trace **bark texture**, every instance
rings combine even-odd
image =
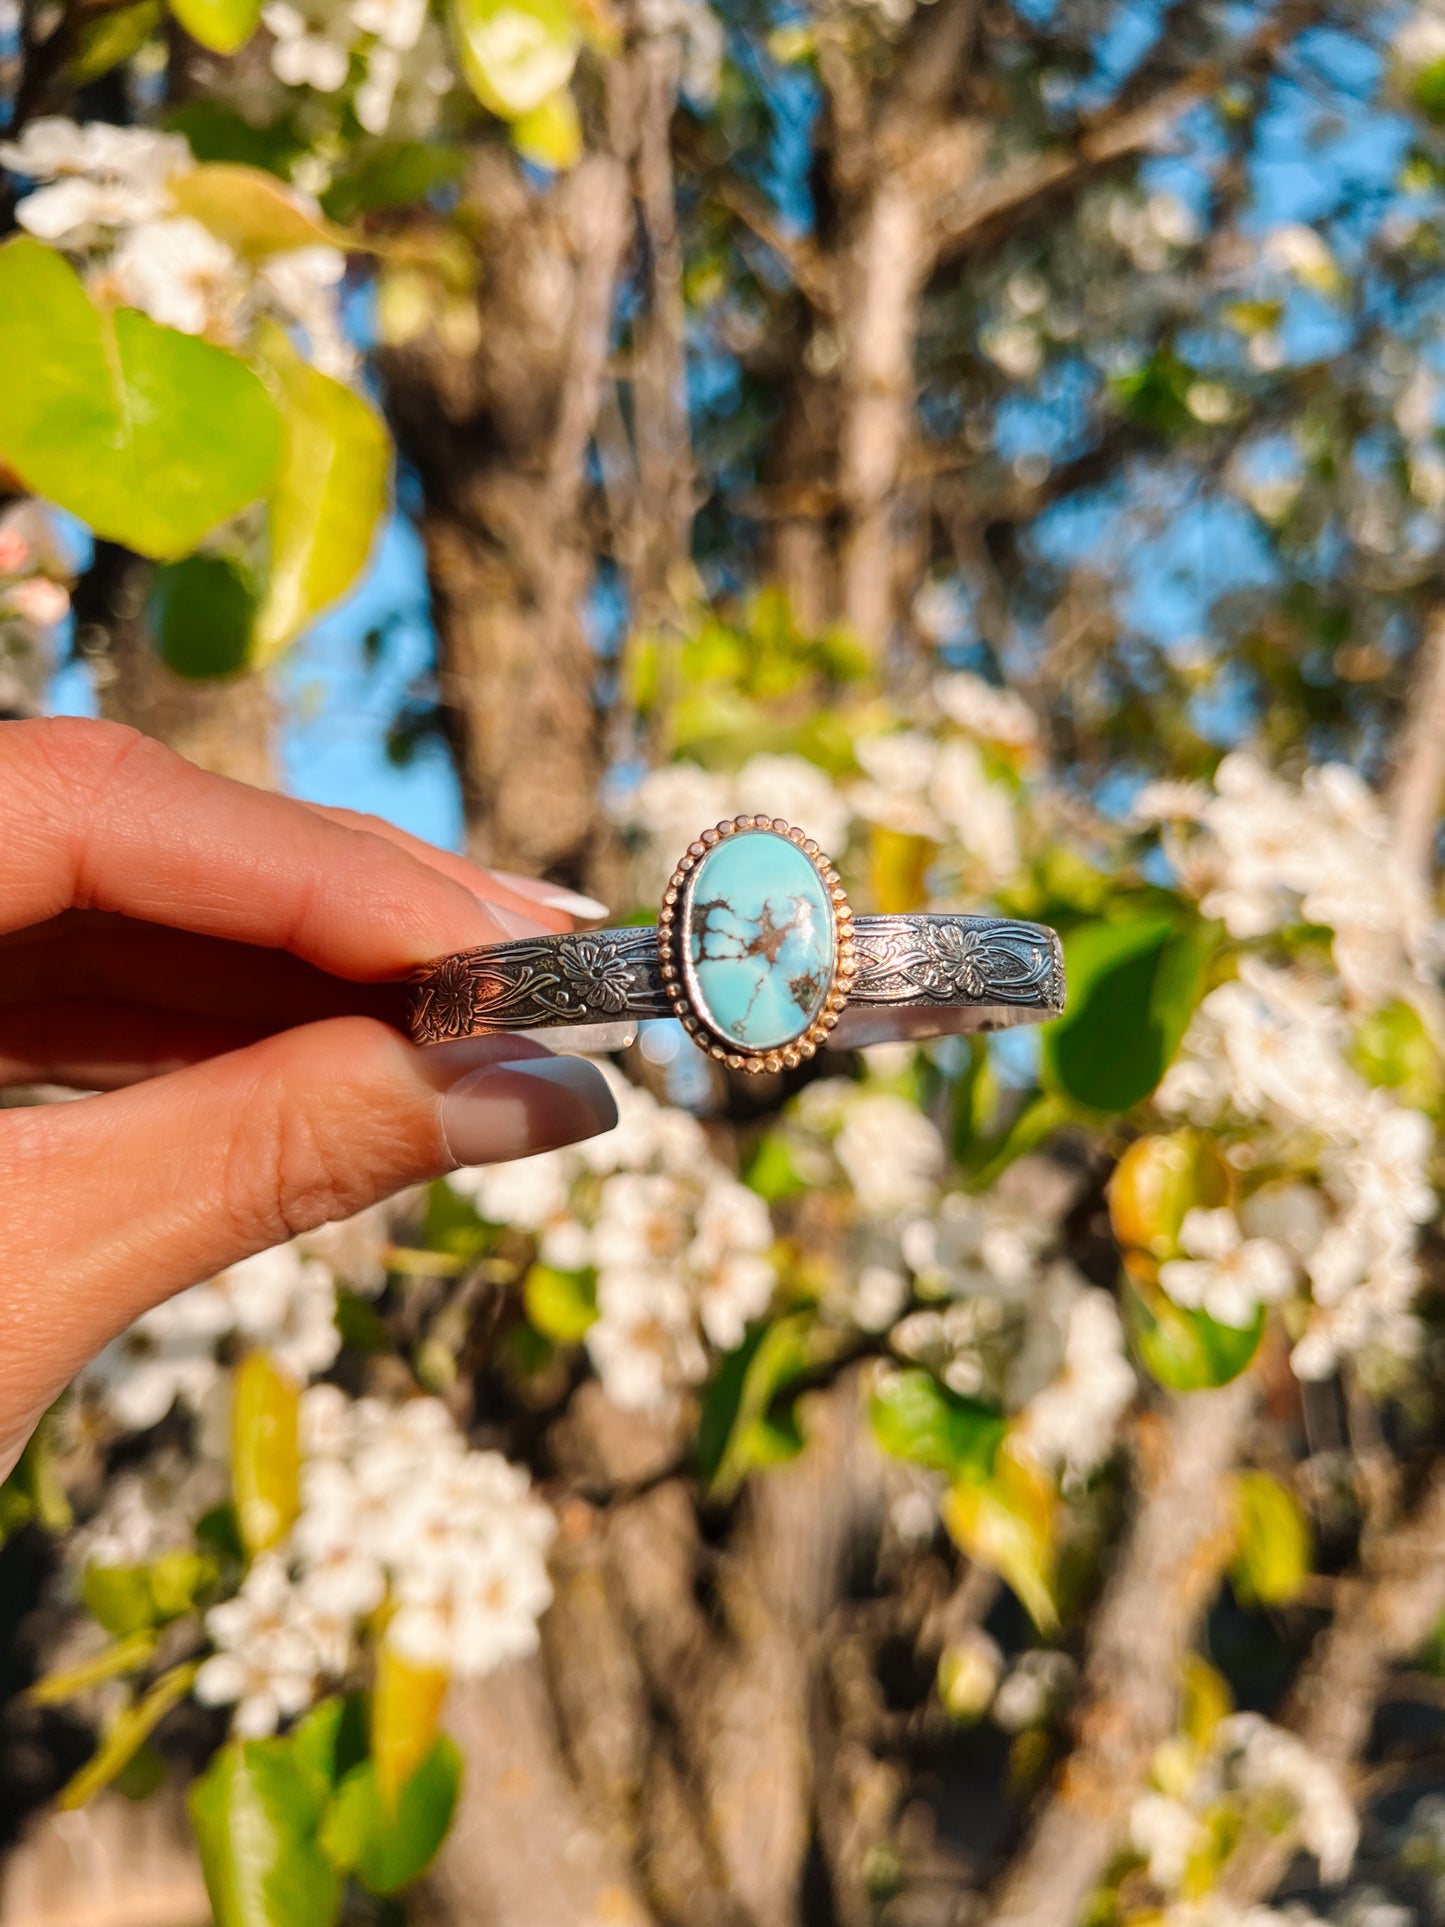
[[[1173,1398],[1163,1416],[1143,1423],[1136,1452],[1137,1484],[1134,1511],[1108,1587],[1091,1623],[1071,1753],[986,1915],[991,1927],[1072,1927],[1103,1876],[1157,1747],[1175,1730],[1181,1670],[1233,1547],[1233,1511],[1227,1480],[1243,1448],[1259,1391],[1252,1371],[1222,1389]]]

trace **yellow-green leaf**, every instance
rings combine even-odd
[[[524,1281],[523,1298],[528,1319],[538,1332],[558,1343],[576,1343],[598,1318],[595,1283],[590,1274],[560,1271],[538,1263],[530,1268]]]
[[[1290,1490],[1269,1474],[1252,1469],[1238,1474],[1235,1481],[1237,1530],[1236,1549],[1229,1576],[1241,1604],[1275,1606],[1288,1604],[1298,1597],[1312,1568],[1311,1535],[1303,1512]]]
[[[1110,1217],[1115,1235],[1124,1250],[1142,1252],[1157,1260],[1179,1256],[1178,1234],[1186,1213],[1193,1208],[1214,1208],[1228,1200],[1228,1172],[1212,1138],[1203,1132],[1184,1129],[1168,1135],[1140,1137],[1121,1156],[1108,1187]]]
[[[371,1703],[371,1749],[379,1790],[385,1803],[394,1805],[398,1795],[432,1750],[450,1679],[446,1669],[415,1664],[384,1638],[380,1646]]]
[[[67,1668],[55,1670],[43,1676],[27,1689],[25,1698],[35,1705],[45,1706],[59,1704],[96,1685],[138,1669],[146,1663],[155,1651],[157,1636],[153,1631],[139,1631],[113,1643],[88,1660]]]
[[[80,26],[78,50],[65,67],[65,80],[70,87],[82,87],[99,78],[137,53],[160,23],[161,13],[160,0],[139,0],[139,4],[97,10]]]
[[[566,86],[571,77],[582,39],[580,21],[567,0],[451,0],[450,14],[465,79],[483,105],[502,118],[514,121],[536,110]]]
[[[534,164],[553,171],[562,171],[573,166],[581,156],[583,141],[580,119],[570,87],[563,87],[530,111],[517,117],[512,124],[512,140],[518,152]]]
[[[252,659],[258,666],[271,662],[320,611],[345,593],[365,568],[385,504],[391,445],[383,421],[359,395],[300,360],[279,330],[269,330],[263,348],[280,393],[283,447],[269,502],[270,565],[267,585],[253,630]]]
[[[171,11],[188,34],[203,47],[216,54],[227,55],[235,53],[250,39],[260,21],[261,0],[170,0]]]
[[[213,163],[193,169],[170,183],[171,199],[178,210],[201,223],[243,257],[255,260],[270,254],[323,244],[345,249],[356,247],[355,237],[330,222],[300,195],[274,175],[252,166],[235,163]]]
[[[926,873],[937,854],[938,846],[932,839],[875,825],[868,835],[868,866],[871,894],[879,914],[906,914],[916,911],[927,899]]]
[[[1013,1589],[1041,1632],[1049,1634],[1057,1630],[1058,1618],[1053,1594],[1055,1557],[1054,1530],[1058,1502],[1055,1489],[1045,1476],[1006,1447],[999,1454],[988,1477],[966,1476],[955,1481],[941,1503],[943,1521],[958,1544],[972,1559],[998,1573]]]
[[[25,373],[0,384],[0,458],[34,491],[72,512],[99,534],[161,561],[189,553],[211,529],[265,493],[281,448],[276,407],[258,378],[239,358],[201,339],[158,325],[133,309],[106,310],[93,305],[76,273],[57,253],[25,235],[0,246],[0,366]]]
[[[188,1692],[198,1670],[197,1662],[187,1662],[164,1673],[137,1703],[122,1713],[111,1725],[95,1755],[62,1789],[57,1802],[63,1810],[80,1808],[124,1769],[168,1711]]]
[[[251,1555],[277,1544],[289,1531],[299,1509],[298,1388],[263,1352],[249,1353],[236,1371],[233,1390],[232,1472],[234,1501],[243,1543]]]

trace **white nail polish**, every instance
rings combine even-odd
[[[608,913],[608,905],[585,895],[562,888],[555,888],[537,899],[545,906],[576,917],[590,920],[605,917]]]
[[[493,876],[511,892],[533,900],[546,907],[581,919],[592,920],[608,915],[608,906],[593,898],[547,881],[499,870],[491,872]]]
[[[507,938],[524,938],[548,933],[547,926],[528,917],[519,911],[503,908],[492,902],[484,900],[484,906],[488,914]]]

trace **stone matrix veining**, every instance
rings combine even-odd
[[[693,999],[699,1014],[719,1035],[745,1050],[764,1051],[782,1047],[801,1037],[821,1012],[833,981],[837,942],[830,892],[808,855],[790,840],[770,831],[742,832],[712,847],[693,872],[682,936],[691,967]]]

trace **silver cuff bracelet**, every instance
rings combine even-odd
[[[553,1047],[607,1050],[629,1042],[640,1020],[677,1017],[700,1047],[735,1071],[776,1071],[796,1065],[824,1045],[837,1049],[1045,1021],[1060,1014],[1065,996],[1063,953],[1056,932],[1028,921],[952,913],[854,917],[836,872],[812,839],[780,819],[744,815],[705,831],[681,858],[664,894],[656,928],[639,926],[514,940],[449,956],[416,972],[409,991],[409,1028],[415,1042],[429,1044],[496,1032],[540,1032]]]

